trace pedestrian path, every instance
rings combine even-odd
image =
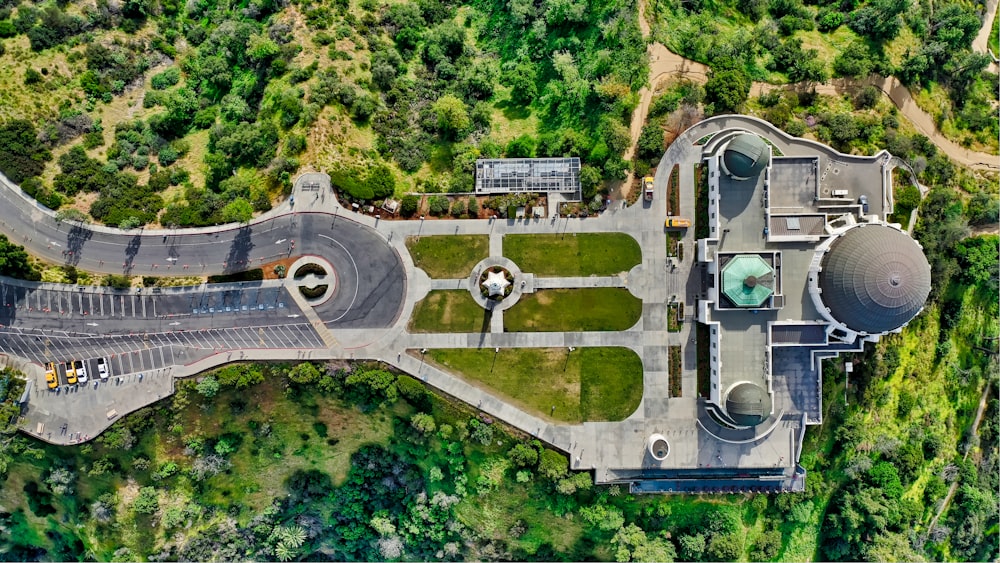
[[[578,288],[590,288],[595,287],[618,288],[627,287],[627,279],[623,276],[590,276],[588,277],[535,277],[533,281],[533,286],[534,290],[545,289]]]
[[[319,317],[313,308],[309,305],[308,301],[297,288],[292,288],[288,293],[296,303],[302,311],[305,317],[323,340],[327,348],[332,348],[338,346],[337,340],[329,329]]]

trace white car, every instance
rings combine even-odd
[[[78,360],[73,362],[73,366],[77,376],[79,383],[87,383],[88,379],[86,368],[83,362]]]
[[[105,358],[98,358],[97,363],[98,371],[100,379],[104,380],[108,379],[109,375],[110,375],[108,366]]]

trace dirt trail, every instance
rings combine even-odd
[[[960,479],[956,478],[952,483],[945,498],[940,507],[926,529],[929,532],[933,530],[942,514],[948,509],[960,483]],[[987,403],[992,385],[988,383],[983,392],[972,426],[973,435],[977,437],[979,428]],[[967,460],[972,448],[968,448],[963,457],[963,461]]]
[[[923,111],[914,100],[909,90],[894,77],[883,78],[876,75],[863,80],[847,79],[834,79],[827,83],[815,85],[815,92],[826,95],[834,95],[853,94],[865,86],[872,85],[880,89],[893,103],[904,117],[911,122],[917,131],[930,139],[932,143],[953,160],[968,167],[977,169],[1000,170],[1000,156],[967,149],[944,136],[936,127],[932,116]],[[751,89],[751,95],[757,96],[764,92],[779,89],[792,89],[797,85],[783,85],[779,86],[763,83],[754,83]]]
[[[865,80],[838,79],[814,86],[818,93],[828,95],[851,94],[868,85],[875,85],[896,105],[902,115],[908,119],[920,133],[928,137],[934,145],[956,162],[972,168],[995,170],[1000,169],[1000,156],[969,150],[948,139],[936,128],[933,118],[917,106],[908,89],[893,77],[885,78],[874,76]],[[709,69],[706,65],[690,60],[670,51],[661,43],[651,42],[647,49],[650,67],[650,83],[639,91],[639,102],[633,113],[630,126],[631,143],[624,155],[626,159],[632,159],[656,88],[666,79],[686,79],[700,83],[706,83]],[[987,0],[988,15],[974,46],[982,39],[984,49],[999,0]],[[646,17],[646,0],[640,0],[638,10],[639,26],[644,38],[649,39],[650,27]],[[764,92],[779,89],[793,89],[797,85],[773,85],[765,83],[753,83],[750,94],[756,96]],[[624,181],[614,191],[614,199],[625,199],[632,185],[633,175],[631,170]]]
[[[990,225],[982,225],[971,227],[971,236],[976,236],[996,234],[1000,234],[1000,224],[994,224]]]
[[[972,50],[976,52],[990,54],[992,61],[988,69],[991,72],[998,73],[997,54],[989,52],[988,48],[989,36],[992,29],[993,21],[997,16],[998,0],[987,0],[985,10],[983,24],[972,44]]]

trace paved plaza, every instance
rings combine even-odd
[[[230,362],[243,360],[372,359],[384,362],[569,454],[572,469],[593,470],[597,483],[623,483],[635,491],[802,490],[805,475],[797,465],[806,424],[818,415],[817,387],[802,386],[793,369],[772,382],[781,411],[750,431],[721,423],[716,406],[697,396],[697,345],[694,330],[699,301],[705,300],[709,278],[696,258],[695,228],[683,230],[684,261],[666,257],[664,234],[668,177],[675,162],[679,165],[681,217],[696,218],[694,165],[702,160],[704,147],[693,143],[711,133],[731,129],[761,134],[786,156],[816,154],[816,144],[791,137],[754,118],[729,116],[705,120],[682,134],[668,149],[655,174],[655,199],[624,208],[614,206],[597,217],[388,221],[338,206],[326,174],[304,174],[296,183],[292,198],[246,226],[126,233],[98,226],[61,224],[3,179],[0,200],[25,210],[24,218],[0,221],[0,230],[47,260],[95,272],[164,275],[229,273],[288,256],[314,257],[333,266],[330,294],[320,304],[307,302],[292,279],[137,291],[0,280],[0,352],[27,360],[33,384],[21,429],[53,444],[71,444],[92,439],[121,416],[173,393],[173,381]],[[622,287],[643,302],[641,318],[632,328],[618,332],[503,332],[503,306],[494,311],[488,332],[413,335],[406,328],[416,303],[434,289],[477,291],[478,271],[459,279],[431,279],[415,266],[404,242],[410,236],[487,234],[491,260],[503,264],[503,237],[508,234],[574,234],[601,232],[627,233],[639,243],[643,261],[629,271],[610,276],[539,277],[530,272],[520,273],[510,300],[547,288]],[[643,396],[639,408],[624,421],[565,424],[517,408],[495,395],[425,361],[421,350],[439,348],[587,347],[622,346],[637,352],[643,364]],[[42,374],[44,362],[91,361],[108,357],[114,375],[109,381],[48,391]],[[820,189],[836,189],[854,175],[852,156],[820,160],[816,178]],[[681,395],[670,396],[668,350],[673,345],[682,348]],[[679,332],[667,332],[668,302],[684,302],[685,319]],[[669,441],[669,455],[660,460],[651,455],[646,442],[654,433]],[[781,353],[794,368],[807,372],[815,357],[792,350]],[[743,334],[749,350],[763,337],[748,326]],[[882,214],[887,204],[880,196],[870,198],[874,214]],[[732,223],[759,238],[764,222],[750,226]],[[783,338],[806,338],[809,333],[788,329]],[[738,249],[735,236],[722,242],[726,249]],[[761,198],[748,186],[747,199]],[[796,267],[809,264],[793,257]]]

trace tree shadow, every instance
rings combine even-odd
[[[246,270],[249,255],[254,246],[252,239],[252,228],[248,226],[243,226],[239,230],[230,247],[223,273],[228,274]]]
[[[92,230],[74,224],[69,230],[67,234],[67,249],[64,253],[66,265],[71,265],[75,266],[79,264],[81,252],[84,245],[93,235]]]
[[[133,268],[133,262],[139,251],[142,242],[141,235],[137,234],[131,238],[125,250],[125,254],[124,273],[129,274]]]
[[[532,113],[530,107],[523,106],[515,103],[508,99],[495,104],[495,108],[500,109],[506,119],[511,120],[521,120],[529,118]]]

